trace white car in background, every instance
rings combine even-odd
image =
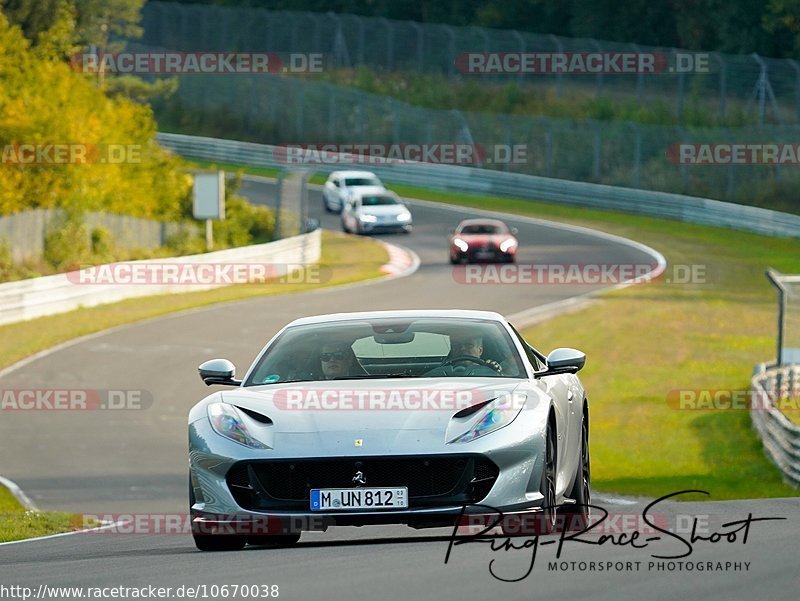
[[[385,190],[385,187],[378,177],[373,173],[368,171],[336,171],[331,173],[323,188],[323,204],[326,211],[331,212],[341,212],[348,197],[355,191],[363,187],[378,188]]]
[[[351,193],[347,199],[341,212],[341,220],[343,232],[362,234],[392,232],[410,233],[412,229],[412,216],[407,205],[393,192],[376,186],[359,188]]]

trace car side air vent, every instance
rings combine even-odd
[[[247,415],[260,423],[272,425],[273,421],[268,417],[264,415],[254,411],[241,407],[237,406],[236,408]]]
[[[481,409],[489,403],[496,399],[490,399],[485,401],[469,407],[462,410],[457,413],[452,417],[457,418],[463,418],[468,417],[472,415]]]

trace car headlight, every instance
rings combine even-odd
[[[505,240],[500,244],[500,248],[501,252],[506,252],[517,245],[517,241],[511,238]]]
[[[447,443],[465,443],[486,435],[504,427],[513,422],[522,409],[526,398],[525,394],[512,394],[503,396],[489,403],[482,410],[477,420],[469,430],[455,438]]]
[[[400,221],[407,222],[405,221],[409,221],[413,218],[412,217],[410,213],[411,212],[406,211],[399,213],[397,216],[397,220]]]
[[[270,448],[254,438],[249,432],[241,417],[235,407],[229,404],[217,402],[208,406],[208,414],[212,428],[216,432],[222,436],[248,447],[258,449],[268,449]]]
[[[363,214],[359,216],[359,220],[362,222],[367,223],[373,223],[377,221],[377,217],[374,215],[367,214]]]
[[[463,252],[467,251],[469,247],[468,243],[462,239],[458,238],[453,239],[453,243],[457,248]]]

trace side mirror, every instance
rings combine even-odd
[[[511,228],[510,229],[510,233],[515,236],[518,234],[518,228],[514,227],[513,227]]]
[[[320,228],[320,221],[315,218],[308,218],[306,221],[306,225],[305,232],[307,233],[312,232]]]
[[[575,373],[579,371],[584,367],[586,358],[585,354],[578,350],[571,348],[557,348],[550,353],[547,358],[548,373]]]
[[[201,378],[206,385],[220,384],[224,385],[239,386],[241,382],[234,379],[235,373],[235,367],[233,363],[226,359],[212,359],[203,363],[198,367],[198,371]]]

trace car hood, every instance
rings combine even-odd
[[[398,448],[413,448],[420,445],[440,444],[468,429],[471,419],[452,420],[458,411],[513,392],[521,383],[518,379],[482,378],[463,378],[433,379],[421,378],[398,380],[344,380],[333,382],[308,382],[258,386],[220,393],[224,402],[270,417],[274,449],[296,446],[300,441],[313,446],[322,453],[351,452],[354,448],[363,446],[366,453],[397,452]],[[427,406],[423,405],[423,398],[427,399]]]
[[[495,245],[499,245],[504,241],[512,237],[510,234],[501,234],[497,235],[483,234],[458,234],[454,236],[463,240],[469,244],[480,244],[491,243]]]
[[[393,205],[387,205],[363,206],[358,210],[361,215],[367,214],[379,216],[396,215],[408,211],[407,206],[400,204]]]

